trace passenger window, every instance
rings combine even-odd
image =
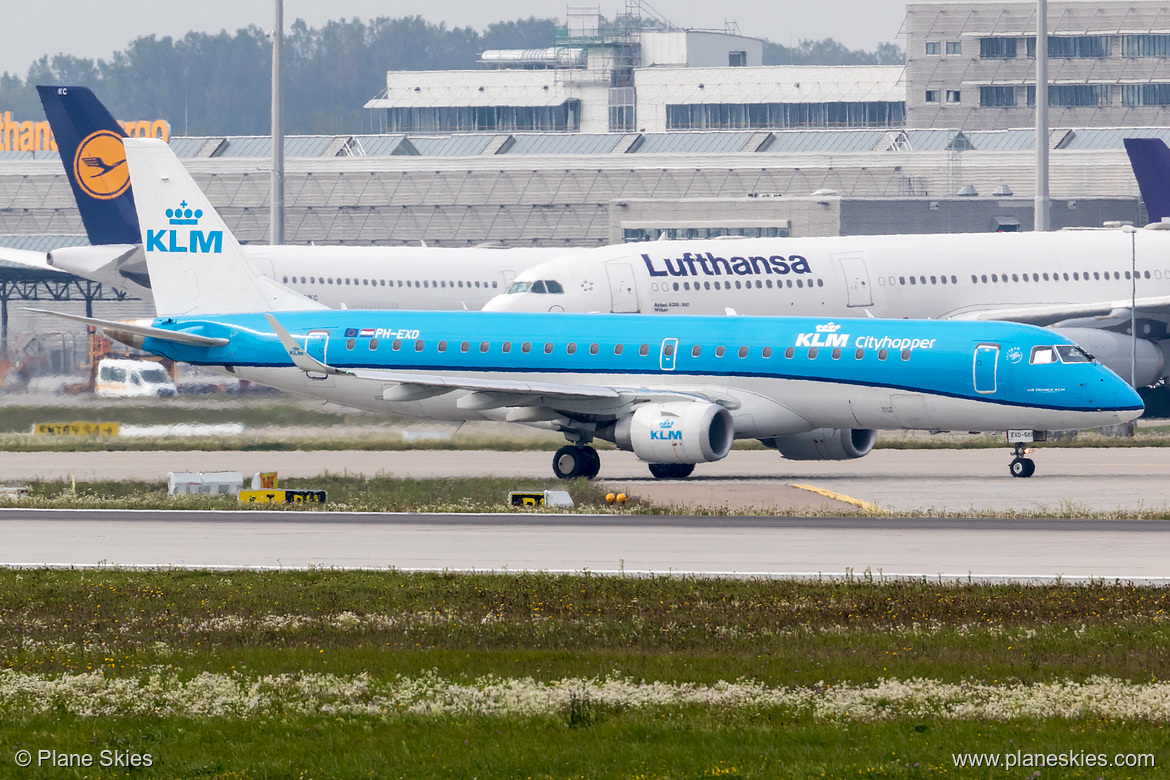
[[[402,343],[400,339],[395,339],[392,343],[392,350],[396,351],[400,350]]]
[[[552,354],[554,347],[552,343],[546,343],[544,346],[544,354]]]
[[[479,350],[481,353],[485,353],[489,351],[490,346],[489,342],[485,341],[479,345]]]
[[[577,346],[575,343],[569,343],[567,346],[567,354],[575,354]]]
[[[597,355],[599,351],[599,345],[595,343],[590,345],[590,349],[589,350],[591,355]]]
[[[1049,346],[1037,346],[1032,348],[1030,359],[1030,363],[1034,365],[1050,364],[1057,362],[1056,354],[1053,348]]]
[[[511,342],[504,342],[501,349],[503,353],[509,353],[512,346]]]
[[[669,357],[673,356],[675,351],[675,345],[672,343],[666,343],[663,348],[663,352],[664,356]]]
[[[842,350],[839,348],[834,348],[831,353],[831,357],[834,361],[841,357]]]
[[[953,275],[952,274],[950,278],[952,284],[957,284],[957,276]]]
[[[855,359],[859,360],[864,358],[865,349],[857,349],[855,352]]]
[[[530,352],[532,346],[530,342],[524,342],[521,347],[521,351],[526,354]]]
[[[701,353],[701,348],[698,344],[692,347],[692,357],[699,357]]]
[[[911,355],[911,349],[904,349],[901,353],[901,360],[905,361],[909,360]]]
[[[620,344],[616,344],[614,347],[614,355],[621,355],[624,349],[624,345]]]
[[[350,339],[346,341],[346,350],[350,350],[354,349],[355,345],[355,339]]]
[[[470,342],[465,341],[461,343],[460,348],[461,352],[465,353],[469,352],[470,346]]]
[[[764,347],[762,351],[762,357],[766,359],[771,357],[772,351],[772,347]]]
[[[371,339],[368,343],[369,349],[372,351],[378,349],[379,341],[376,339]]]
[[[724,356],[725,352],[725,348],[722,346],[718,346],[715,351],[715,355],[720,358]]]
[[[795,352],[794,348],[790,347],[785,350],[785,358],[790,359],[794,357]]]
[[[642,344],[639,348],[639,356],[647,356],[649,353],[649,348],[647,344]]]
[[[819,353],[818,348],[814,347],[809,348],[807,355],[809,359],[815,359]]]
[[[750,350],[746,347],[741,347],[738,352],[738,356],[741,358],[746,358]]]
[[[415,341],[414,347],[416,352],[421,352],[424,348],[424,341],[420,339]]]
[[[881,349],[878,353],[878,358],[880,362],[886,360],[888,354],[886,349]]]
[[[447,345],[447,341],[440,341],[437,346],[437,350],[441,353],[446,351]]]

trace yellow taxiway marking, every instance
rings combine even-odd
[[[877,506],[861,500],[839,493],[829,490],[806,484],[792,484],[792,487],[809,491],[826,497],[832,499],[854,505],[866,511],[873,512],[878,512]]]

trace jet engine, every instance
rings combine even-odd
[[[791,434],[774,438],[761,440],[766,446],[777,449],[784,458],[791,460],[842,460],[860,458],[870,453],[875,445],[877,432],[870,429],[841,429],[819,428],[805,433]]]
[[[1130,380],[1133,357],[1133,342],[1128,334],[1092,328],[1066,328],[1060,327],[1051,329],[1068,338],[1124,379]],[[1139,337],[1136,346],[1136,387],[1144,387],[1158,382],[1168,369],[1166,351],[1170,341],[1153,341]]]
[[[655,464],[669,464],[676,463],[693,464],[720,460],[728,455],[734,436],[734,422],[729,412],[718,404],[684,401],[642,405],[631,415],[620,420],[613,429],[613,441],[619,448],[633,452],[643,461]]]

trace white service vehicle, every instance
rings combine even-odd
[[[105,358],[99,361],[95,390],[97,396],[113,398],[170,397],[177,395],[177,387],[164,368],[157,362],[140,360],[111,358]]]

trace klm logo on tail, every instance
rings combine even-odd
[[[212,253],[217,254],[222,252],[223,234],[221,230],[204,231],[195,228],[203,214],[202,209],[189,209],[184,200],[176,209],[167,209],[165,213],[172,228],[161,230],[148,229],[145,247],[147,252],[182,253]]]

